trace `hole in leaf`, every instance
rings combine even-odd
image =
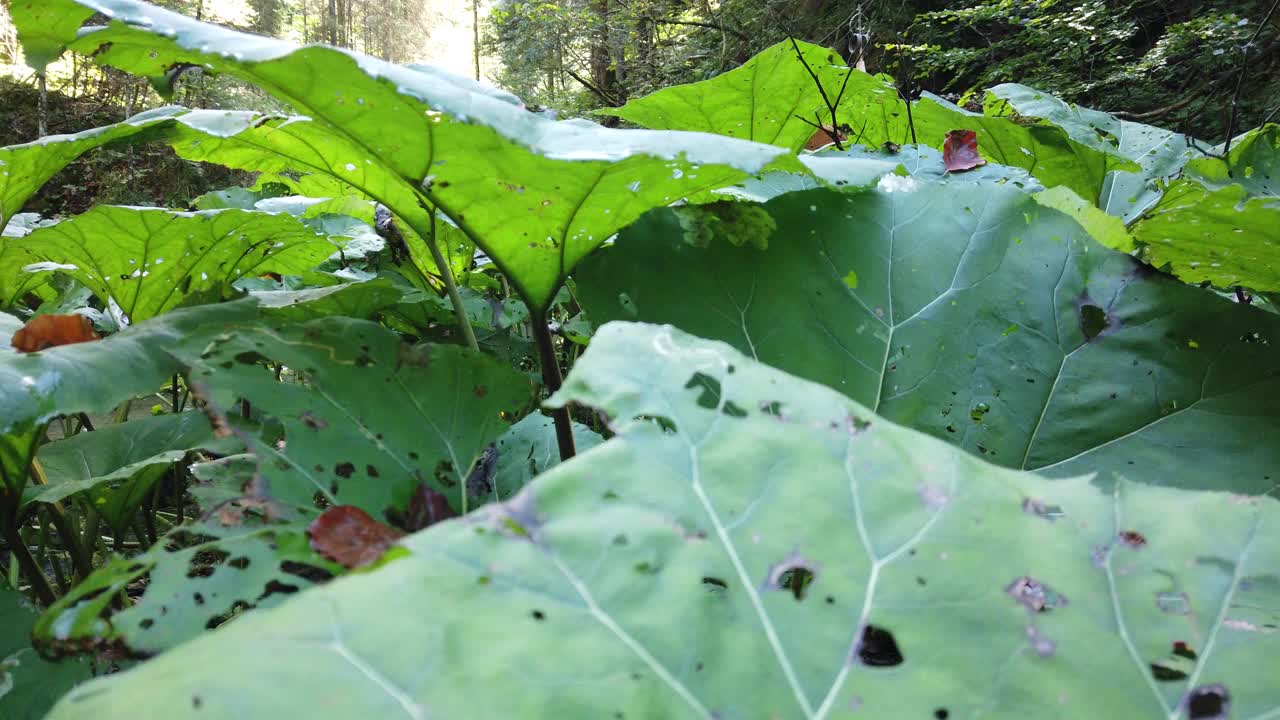
[[[1187,679],[1188,674],[1180,669],[1169,667],[1160,663],[1151,663],[1150,668],[1153,676],[1157,681],[1166,682],[1172,682],[1181,681]]]
[[[728,587],[727,582],[720,578],[707,576],[702,578],[702,583],[712,592],[720,592],[727,591]]]
[[[1226,720],[1230,706],[1229,693],[1225,687],[1219,684],[1197,687],[1189,693],[1186,703],[1189,720]]]
[[[721,396],[721,385],[718,379],[701,372],[696,372],[685,385],[685,389],[698,389],[702,391],[696,401],[699,406],[706,409],[715,409],[719,407]]]
[[[1090,304],[1080,305],[1080,320],[1081,330],[1087,340],[1091,340],[1103,332],[1108,325],[1108,320],[1105,312],[1101,307]]]
[[[1173,614],[1186,615],[1191,612],[1191,605],[1189,597],[1185,593],[1177,592],[1161,592],[1156,594],[1156,603],[1160,610],[1166,613]]]
[[[1069,603],[1068,599],[1042,583],[1027,576],[1023,576],[1014,580],[1010,585],[1005,588],[1005,593],[1019,602],[1029,609],[1035,612],[1046,612],[1050,610],[1066,607]]]
[[[1065,513],[1060,506],[1047,504],[1042,501],[1031,498],[1025,498],[1022,507],[1023,511],[1049,520],[1055,520],[1064,516]]]
[[[809,562],[798,556],[793,555],[785,561],[774,566],[770,570],[768,586],[774,589],[789,591],[798,602],[804,600],[810,587],[816,579],[815,567]]]
[[[873,667],[886,667],[897,666],[903,662],[904,658],[891,632],[873,625],[865,625],[863,630],[862,636],[857,649],[857,655],[862,664]]]

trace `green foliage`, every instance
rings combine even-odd
[[[1015,189],[982,185],[914,186],[844,196],[825,191],[786,194],[764,206],[778,227],[764,251],[718,243],[697,248],[679,239],[689,209],[653,213],[624,232],[615,246],[590,258],[577,281],[582,304],[593,321],[630,320],[671,324],[691,334],[722,340],[762,362],[834,388],[891,420],[961,446],[996,464],[1058,476],[1094,471],[1154,484],[1255,493],[1270,491],[1279,457],[1267,438],[1280,436],[1280,421],[1266,408],[1280,393],[1280,318],[1161,278],[1132,259],[1103,248],[1075,221]]]
[[[376,572],[311,591],[272,611],[255,613],[126,673],[71,692],[49,717],[123,719],[154,709],[181,719],[244,703],[261,714],[478,715],[499,717],[712,716],[842,717],[987,713],[1013,718],[1030,709],[1052,717],[1171,717],[1187,691],[1229,677],[1232,708],[1249,717],[1275,708],[1273,683],[1255,668],[1275,653],[1274,639],[1244,628],[1266,620],[1275,598],[1277,504],[1122,483],[1106,490],[1081,478],[1048,484],[1032,475],[1007,471],[883,420],[833,391],[775,371],[726,346],[656,326],[613,324],[602,328],[555,402],[581,402],[617,418],[615,439],[543,475],[515,500],[404,540],[405,553]],[[1194,648],[1197,660],[1176,680],[1155,683],[1149,664],[1176,664],[1177,642]],[[782,418],[766,410],[777,401],[789,408]],[[420,603],[387,602],[412,591]]]
[[[30,645],[30,633],[39,612],[17,592],[0,581],[0,711],[4,711],[4,717],[14,720],[40,720],[60,697],[78,683],[91,678],[91,669],[87,662],[71,662],[55,665],[41,658]]]
[[[994,87],[977,114],[929,93],[909,103],[888,78],[850,69],[836,53],[808,43],[774,45],[733,73],[637,99],[609,112],[652,129],[616,129],[529,112],[514,96],[423,66],[400,66],[323,46],[298,47],[196,22],[132,0],[49,0],[14,10],[33,57],[49,61],[66,47],[195,100],[177,69],[191,65],[262,86],[292,114],[169,108],[82,135],[0,150],[23,174],[1,183],[0,300],[0,571],[47,610],[14,645],[52,657],[95,652],[145,661],[65,695],[50,717],[324,716],[591,717],[1161,717],[1274,714],[1280,700],[1266,671],[1276,651],[1276,438],[1280,436],[1280,320],[1275,311],[1276,126],[1263,126],[1215,149],[1167,130],[1071,104],[1021,84]],[[706,58],[673,59],[692,27],[718,32],[722,54],[749,46],[801,11],[728,0],[702,11],[639,1],[599,23],[614,4],[501,3],[502,31],[532,57],[522,83],[547,70],[546,97],[571,98],[553,74],[585,61],[582,85],[618,105],[674,64],[697,74],[715,65]],[[144,143],[259,177],[195,198],[196,210],[101,206],[70,218],[18,212],[60,168],[94,147]],[[955,18],[986,24],[1023,10],[1035,32],[1068,35],[1090,20],[1059,4],[1000,2],[948,7]],[[92,318],[107,338],[19,354],[9,340],[40,341],[32,316],[72,312]],[[985,166],[957,171],[942,142],[953,130],[975,131]],[[810,116],[839,127],[839,146],[809,153]],[[331,561],[333,544],[377,562],[352,572]],[[255,2],[260,28],[281,22],[281,3]],[[359,33],[332,17],[323,33],[344,45]],[[65,681],[44,665],[16,691]],[[373,527],[346,533],[331,519],[359,513]],[[555,43],[517,34],[550,17]],[[17,676],[0,664],[0,697]],[[1102,50],[1133,36],[1106,35]]]

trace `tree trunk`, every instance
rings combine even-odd
[[[479,11],[479,0],[472,0],[473,28],[473,44],[475,80],[480,81],[481,77],[480,50]]]

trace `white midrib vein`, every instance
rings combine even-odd
[[[592,617],[609,631],[668,685],[678,695],[703,718],[713,718],[714,716],[687,687],[674,676],[666,667],[598,605],[588,587],[561,559],[548,549],[544,548],[546,554],[561,574],[574,589],[585,604]]]
[[[691,485],[729,558],[742,585],[756,613],[781,669],[797,701],[807,718],[814,718],[814,712],[795,671],[758,593],[730,537],[726,528],[702,487],[697,445],[689,441]]]
[[[845,470],[848,480],[858,533],[871,565],[864,594],[864,599],[846,660],[834,679],[816,714],[812,715],[813,720],[822,720],[832,708],[838,695],[854,665],[853,658],[870,614],[881,570],[919,542],[942,515],[942,508],[938,508],[922,526],[907,540],[882,557],[876,555],[863,514],[858,483],[852,467],[853,455],[853,435],[846,444]],[[948,491],[955,489],[954,482]]]
[[[358,655],[350,650],[343,640],[339,620],[336,609],[331,602],[327,606],[329,611],[332,637],[328,643],[328,647],[394,700],[411,720],[423,720],[427,716],[424,708],[409,695],[398,687],[379,671]]]

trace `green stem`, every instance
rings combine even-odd
[[[558,359],[544,310],[531,315],[531,329],[538,347],[544,384],[552,395],[561,388],[563,381]],[[554,421],[561,460],[566,461],[576,454],[569,409],[565,406],[552,411],[552,416]]]
[[[31,585],[38,600],[46,606],[52,605],[56,600],[56,594],[49,580],[42,571],[32,555],[29,548],[20,536],[16,522],[4,523],[4,539],[17,559],[23,575]]]
[[[436,212],[434,207],[424,205],[428,210],[431,226],[430,234],[426,239],[426,243],[439,272],[454,309],[458,322],[467,345],[474,351],[479,352],[479,348],[477,340],[466,313],[464,305],[451,270],[438,245],[436,230]]]

